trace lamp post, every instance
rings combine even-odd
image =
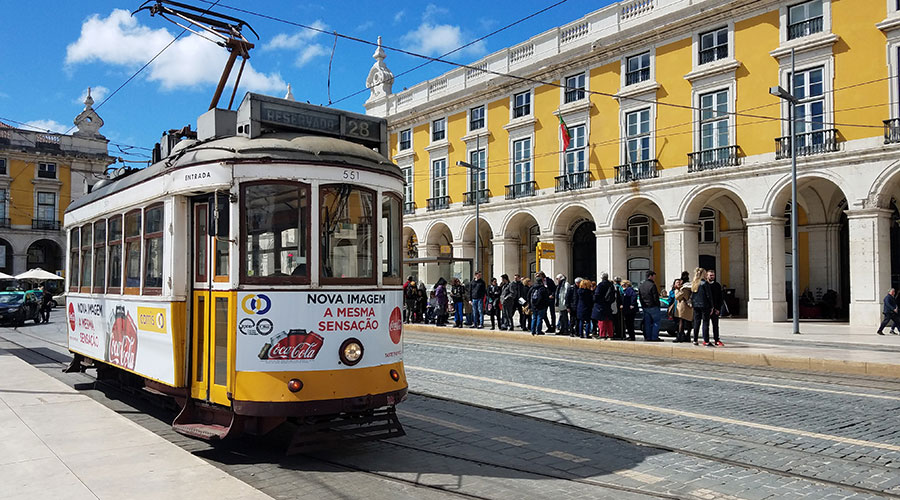
[[[469,169],[476,177],[474,196],[475,198],[475,249],[474,270],[472,274],[481,271],[480,266],[480,235],[479,230],[480,208],[481,187],[480,178],[480,174],[485,170],[485,166],[480,166],[464,161],[457,161],[456,165]],[[476,153],[479,151],[476,144]]]
[[[799,323],[799,266],[797,212],[797,179],[795,117],[798,100],[792,93],[780,86],[774,86],[769,89],[770,94],[787,101],[789,105],[789,117],[791,160],[791,218],[790,222],[791,232],[792,266],[792,306],[793,334],[800,334]],[[789,81],[792,88],[795,70],[794,51],[792,48],[791,53],[791,71]]]

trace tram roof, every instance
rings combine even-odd
[[[308,163],[331,165],[340,167],[355,166],[402,178],[401,169],[377,152],[362,145],[336,138],[312,135],[299,135],[295,133],[269,133],[252,139],[241,136],[234,136],[201,142],[190,139],[183,140],[174,147],[171,155],[157,163],[119,179],[115,179],[72,202],[65,211],[68,212],[163,174],[192,165],[234,161],[239,162],[268,161]]]

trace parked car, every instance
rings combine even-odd
[[[32,320],[37,324],[41,323],[40,303],[33,291],[11,291],[7,292],[0,292],[0,323],[9,323],[19,327],[24,324],[26,320]]]
[[[62,292],[57,295],[54,295],[50,303],[51,307],[55,308],[60,305],[66,305],[66,292]]]
[[[660,332],[663,333],[663,332],[672,337],[677,335],[677,325],[676,321],[668,317],[667,311],[668,311],[669,302],[668,297],[660,297],[660,314],[661,318],[660,323]],[[643,331],[643,311],[639,301],[638,302],[638,313],[636,314],[634,322],[635,331]]]

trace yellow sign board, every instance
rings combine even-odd
[[[441,245],[440,248],[440,253],[443,255],[448,255],[452,253],[452,247],[449,245]]]
[[[162,308],[144,307],[137,307],[137,326],[139,330],[160,333],[167,333],[166,310]]]
[[[555,244],[546,242],[539,242],[536,249],[537,258],[542,259],[555,260]]]

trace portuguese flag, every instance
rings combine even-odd
[[[567,127],[561,115],[558,116],[559,120],[560,129],[563,145],[563,151],[567,150],[570,144],[571,140]]]

